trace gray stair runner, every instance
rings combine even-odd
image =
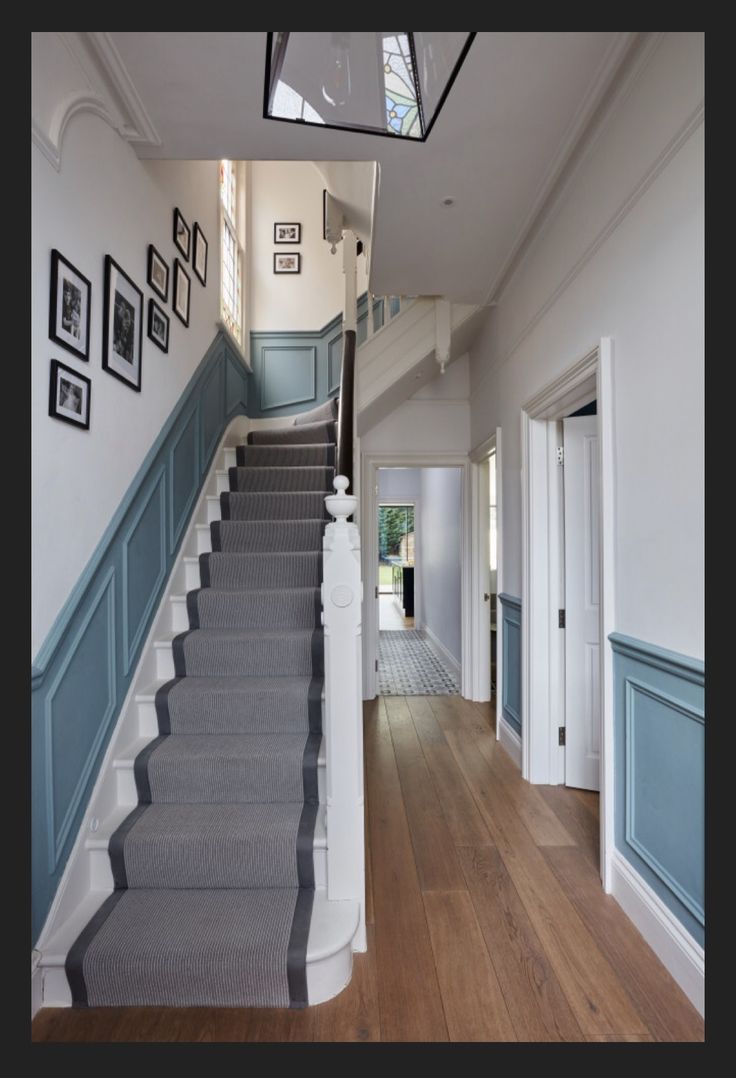
[[[175,677],[158,690],[155,703],[160,735],[136,757],[134,768],[139,804],[111,837],[109,848],[115,889],[69,951],[66,967],[75,1006],[306,1006],[306,952],[314,891],[313,838],[318,802],[317,771],[324,666],[320,595],[325,494],[333,490],[336,405],[333,401],[299,417],[291,426],[251,433],[229,472],[230,491],[221,495],[222,520],[211,524],[212,553],[200,556],[201,587],[186,595],[190,629],[173,639]]]

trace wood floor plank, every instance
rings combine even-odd
[[[392,697],[385,702],[405,808],[408,820],[420,884],[422,891],[435,890],[444,891],[466,888],[465,879],[456,853],[452,835],[450,831],[418,738],[406,700],[401,697]]]
[[[556,877],[510,802],[503,787],[490,774],[487,762],[470,739],[446,731],[446,737],[469,784],[510,875],[565,993],[583,1033],[645,1033],[649,1032],[637,1013],[626,991],[559,884]]]
[[[375,934],[372,926],[367,925],[368,948],[366,954],[354,954],[352,977],[348,986],[335,998],[317,1006],[315,1010],[314,1040],[321,1042],[376,1042],[381,1040],[381,1034],[375,954]]]
[[[600,796],[598,792],[569,787],[571,791],[593,816],[599,823],[600,817]]]
[[[701,1041],[704,1036],[703,1020],[613,897],[603,892],[597,873],[579,851],[570,849],[548,849],[543,854],[603,953],[624,982],[649,1030],[658,1041]]]
[[[460,856],[477,917],[502,990],[507,1003],[516,1034],[520,1041],[582,1041],[583,1035],[499,853],[495,848],[481,847],[461,849]]]
[[[470,897],[466,891],[424,893],[424,901],[450,1040],[455,1042],[502,1041],[516,1041],[514,1029],[496,974],[487,952]]]
[[[447,1031],[411,840],[387,717],[383,708],[379,707],[365,719],[365,737],[373,868],[376,955],[382,1039],[392,1041],[435,1041],[448,1039]]]
[[[249,1042],[274,1043],[308,1043],[314,1041],[314,1029],[316,1008],[284,1009],[258,1008],[250,1011],[251,1023],[247,1038]]]
[[[560,785],[556,786],[539,785],[534,788],[561,822],[579,850],[590,862],[595,869],[599,867],[600,833],[598,821],[572,790]]]
[[[417,708],[415,702],[424,698],[413,697],[407,699],[413,722],[448,828],[456,847],[492,844],[492,839],[461,772],[438,724],[428,705]]]
[[[653,1042],[654,1038],[649,1035],[629,1035],[624,1034],[620,1035],[588,1035],[585,1041],[592,1042],[618,1043],[627,1042]]]

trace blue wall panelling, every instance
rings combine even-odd
[[[502,630],[502,713],[504,718],[521,737],[521,600],[502,592],[498,597],[501,604]]]
[[[615,819],[616,847],[701,945],[704,939],[704,752],[705,730],[703,662],[614,632],[610,637],[614,663]]]
[[[211,464],[214,451],[232,417],[247,412],[248,372],[223,335],[218,334],[141,466],[97,548],[50,631],[32,669],[32,878],[32,940],[37,939],[83,818],[107,743],[126,695],[192,509]]]

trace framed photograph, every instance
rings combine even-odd
[[[91,385],[90,379],[69,368],[57,360],[51,360],[50,376],[49,415],[83,429],[88,430],[90,425],[90,407]]]
[[[274,223],[274,243],[279,244],[299,244],[301,241],[301,223]]]
[[[159,305],[152,298],[149,299],[147,335],[164,353],[168,353],[169,332],[170,322],[169,318]]]
[[[135,390],[141,391],[141,364],[143,308],[143,293],[108,254],[105,258],[105,289],[103,319],[103,368]]]
[[[190,228],[177,206],[174,210],[173,235],[174,242],[186,261],[189,260],[191,234]]]
[[[191,284],[190,279],[179,260],[175,258],[174,263],[173,296],[172,298],[174,311],[185,326],[189,326],[190,308],[190,296]]]
[[[88,362],[91,306],[91,285],[89,280],[85,277],[54,248],[51,253],[51,273],[49,334],[50,338],[82,360]]]
[[[300,254],[295,252],[285,253],[276,252],[273,257],[274,259],[273,272],[277,274],[286,273],[300,273]]]
[[[208,243],[198,223],[195,221],[193,236],[193,255],[192,264],[195,273],[200,280],[202,285],[206,285],[207,271]]]
[[[164,302],[168,301],[169,278],[169,267],[155,247],[149,243],[148,252],[148,261],[147,280],[149,285]]]

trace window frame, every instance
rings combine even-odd
[[[252,369],[247,347],[248,333],[245,248],[246,238],[246,197],[247,191],[245,162],[228,159],[220,159],[217,177],[218,188],[217,193],[218,204],[220,291],[219,302],[218,327],[226,336],[245,364],[248,370]],[[224,275],[223,247],[226,232],[232,236],[235,242],[235,269],[240,278],[240,301],[239,324],[241,340],[239,341],[225,318]],[[225,160],[234,167],[235,183],[234,202],[235,220],[228,214],[222,196],[220,178],[220,170]]]

